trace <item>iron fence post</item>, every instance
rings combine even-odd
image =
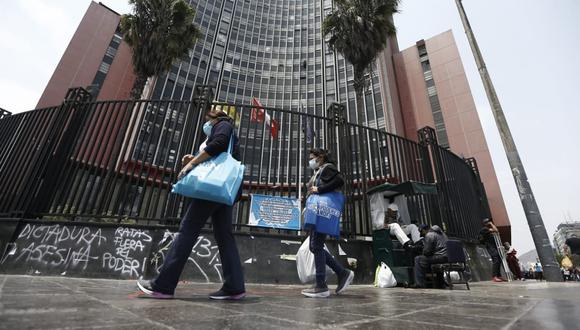
[[[475,175],[477,181],[476,186],[478,195],[479,195],[482,213],[481,218],[491,218],[491,213],[484,184],[481,179],[476,159],[472,157],[464,159],[465,161],[471,168]]]
[[[425,154],[426,152],[425,165],[429,169],[425,172],[429,174],[433,180],[432,182],[436,184],[438,192],[438,202],[439,224],[446,232],[447,228],[446,223],[451,217],[449,198],[448,192],[445,185],[445,177],[440,154],[439,154],[437,137],[434,129],[427,126],[418,130],[419,143],[426,147]]]
[[[204,133],[196,127],[196,123],[200,120],[193,120],[197,117],[198,119],[211,109],[214,94],[213,87],[208,85],[197,85],[194,89],[190,105],[187,109],[186,122],[185,120],[182,136],[182,141],[184,142],[180,147],[176,154],[176,170],[173,178],[173,182],[177,181],[177,177],[181,164],[181,160],[184,155],[191,152],[194,142],[199,140]],[[166,221],[170,218],[175,218],[180,216],[179,207],[183,198],[176,195],[171,195],[168,205],[162,218]]]
[[[41,149],[43,154],[37,161],[35,174],[31,176],[25,192],[30,196],[29,202],[25,207],[25,215],[31,217],[38,217],[39,214],[47,212],[58,187],[57,181],[61,174],[60,170],[70,158],[71,153],[77,141],[76,137],[83,126],[87,114],[83,105],[87,102],[91,101],[93,97],[88,91],[81,87],[68,89],[64,100],[60,107],[59,112],[53,123],[54,125],[51,135]]]
[[[8,116],[12,115],[12,113],[2,108],[0,108],[0,119],[2,119],[8,117]]]
[[[348,140],[348,129],[346,125],[345,113],[346,109],[344,105],[332,102],[327,109],[327,115],[331,121],[331,127],[326,131],[331,133],[327,135],[328,144],[328,148],[337,158],[337,165],[343,176],[345,182],[343,190],[345,195],[345,203],[342,221],[343,225],[343,236],[353,236],[357,233],[356,216],[354,209],[353,182],[351,155],[353,154]]]

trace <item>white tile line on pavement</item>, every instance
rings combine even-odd
[[[119,311],[124,312],[144,321],[150,324],[155,325],[171,330],[177,330],[170,326],[157,322],[136,314],[130,311],[117,306],[115,306],[107,302],[92,296],[85,292],[79,290],[75,290],[63,284],[56,282],[58,281],[50,282],[41,277],[43,281],[55,284],[64,288],[83,295],[90,299],[94,300],[102,304],[110,307]]]
[[[91,324],[90,329],[105,329],[110,328],[115,329],[119,327],[120,326],[137,326],[142,326],[145,324],[142,322],[133,322],[131,323],[126,323],[114,325],[92,325]],[[87,329],[87,326],[70,327],[68,326],[66,327],[53,329],[56,330],[77,330],[75,329],[83,330]]]
[[[236,314],[227,318],[233,317],[250,316],[256,316],[268,319],[275,320],[279,320],[299,325],[308,326],[315,326],[315,324],[289,319],[270,316],[262,314],[252,313],[244,313],[237,311],[220,307],[220,306],[193,302],[185,300],[179,300],[191,305],[203,307],[225,311]]]
[[[431,326],[435,325],[440,326],[443,324],[428,322],[420,321],[412,320],[414,321],[404,319],[400,319],[400,317],[411,315],[417,313],[434,310],[444,306],[434,306],[432,307],[420,310],[411,311],[409,312],[387,317],[377,317],[370,319],[349,322],[338,325],[338,327],[350,327],[378,321],[383,321],[388,322],[389,320],[393,320],[405,322],[409,323],[409,322],[422,324],[427,326],[431,325]],[[473,328],[459,326],[447,325],[443,326],[456,329],[471,329]]]
[[[523,311],[517,316],[512,319],[508,324],[503,327],[502,326],[502,330],[506,330],[512,328],[515,323],[529,312],[539,304],[542,300],[538,300]]]
[[[458,329],[477,329],[477,328],[462,326],[453,325],[437,323],[430,322],[424,321],[411,320],[401,319],[391,319],[394,320],[414,324],[418,324],[425,325],[426,329],[429,329],[428,326],[435,326],[447,328]]]
[[[323,325],[318,328],[320,329],[341,328],[353,327],[354,326],[362,324],[369,323],[377,321],[386,320],[382,317],[373,317],[375,318],[371,318],[363,320],[353,321],[344,323],[337,325]]]
[[[279,320],[290,323],[299,325],[308,326],[316,326],[315,324],[288,319],[275,317],[259,314],[246,314],[236,311],[230,309],[226,309],[215,305],[209,305],[201,303],[198,303],[177,298],[176,300],[186,303],[190,305],[204,307],[217,310],[226,311],[230,313],[234,313],[237,315],[232,315],[227,318],[232,318],[244,316],[257,316],[268,319],[275,320]],[[84,294],[88,297],[110,306],[118,310],[125,311],[135,316],[139,317],[140,316],[121,308],[104,302],[97,298],[91,296],[81,291],[75,290],[60,283],[55,283],[62,287]],[[167,328],[174,329],[161,323],[160,324]],[[154,321],[149,319],[144,319],[156,323],[158,323]],[[207,318],[210,319],[216,319],[214,318]]]

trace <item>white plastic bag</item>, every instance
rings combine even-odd
[[[370,196],[371,214],[372,223],[373,227],[373,230],[383,229],[386,226],[384,225],[386,208],[384,198],[382,193],[375,193]]]
[[[302,283],[306,283],[314,281],[316,277],[316,271],[314,258],[314,254],[311,252],[309,247],[310,243],[310,237],[307,237],[300,247],[296,255],[296,260],[297,270],[299,278]],[[327,275],[333,272],[327,265],[326,270]],[[325,244],[324,249],[328,251],[328,249]]]
[[[375,277],[375,286],[378,286],[380,288],[387,288],[394,287],[398,284],[392,272],[388,266],[383,262],[381,262],[381,265],[377,267]]]
[[[458,283],[460,280],[461,282],[461,277],[457,271],[451,271],[449,275],[452,283]],[[445,283],[449,284],[447,276],[444,276],[444,279]]]

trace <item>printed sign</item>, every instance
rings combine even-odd
[[[252,194],[249,221],[249,225],[263,227],[281,229],[300,230],[300,210],[299,201],[296,199],[282,197],[261,195]]]

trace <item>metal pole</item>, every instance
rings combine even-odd
[[[299,124],[300,126],[298,130],[299,147],[298,150],[298,165],[297,163],[298,169],[298,200],[300,207],[302,204],[302,152],[303,154],[302,145],[302,112],[302,106],[300,103],[300,110]]]
[[[462,0],[455,0],[472,51],[496,122],[518,192],[538,255],[544,268],[544,273],[547,281],[558,282],[562,281],[562,277],[557,263],[538,207],[535,199],[524,168],[511,133],[498,97],[488,72],[480,50],[462,4]]]
[[[299,99],[299,121],[298,136],[299,140],[298,161],[298,199],[300,207],[302,207],[302,152],[303,154],[302,145],[302,132],[303,126],[302,118],[304,117],[303,112],[302,96],[301,87],[302,87],[300,83],[298,87],[299,89],[298,93]],[[306,60],[301,63],[301,69],[307,70],[307,64]],[[299,71],[300,80],[306,80],[306,76]],[[308,126],[308,122],[306,122],[306,130]],[[306,115],[306,121],[309,119]],[[306,132],[307,137],[308,132]]]

